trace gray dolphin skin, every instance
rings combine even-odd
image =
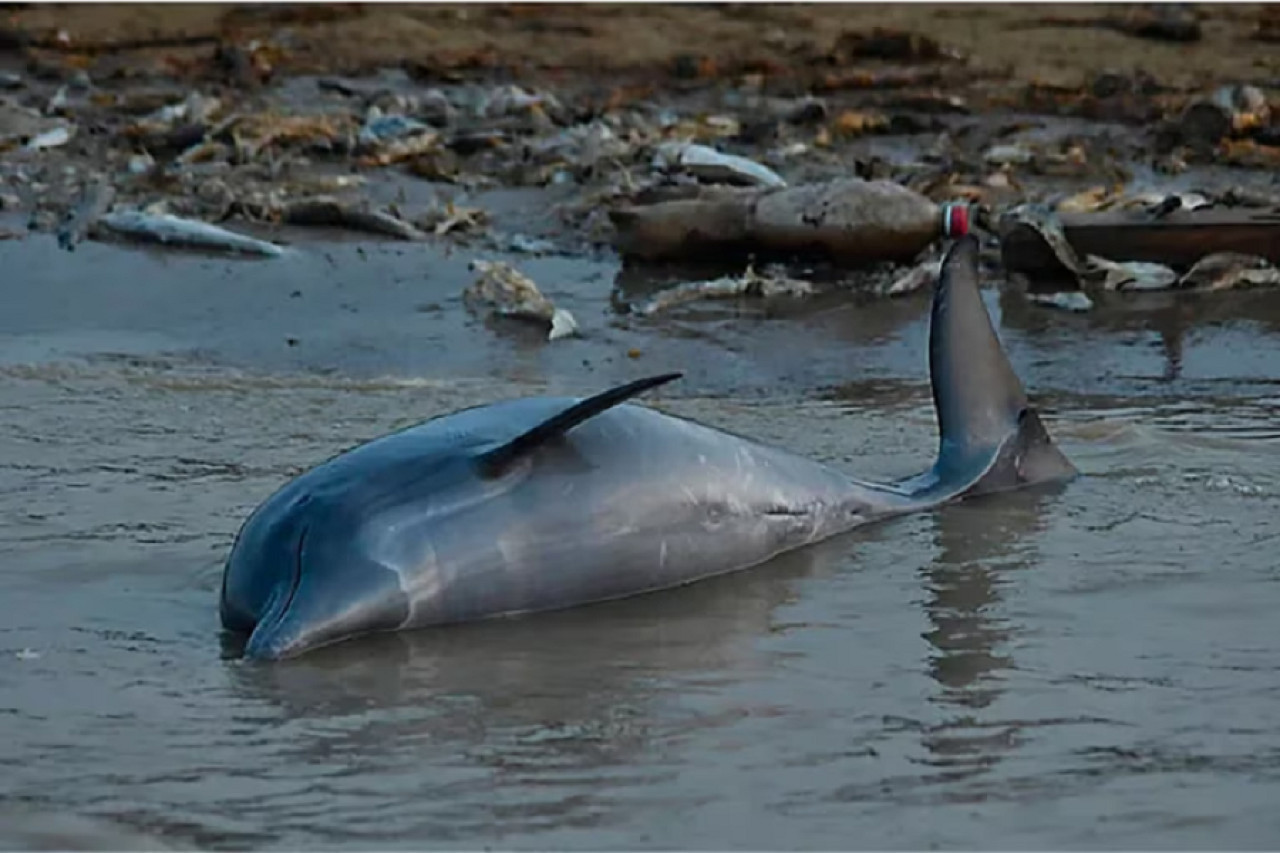
[[[974,496],[1073,478],[1077,472],[1049,437],[999,343],[979,293],[976,239],[968,235],[950,247],[933,297],[928,358],[940,438],[935,464],[919,476],[888,484],[863,482],[829,466],[717,429],[624,401],[680,375],[653,376],[586,399],[547,397],[516,399],[456,412],[360,445],[292,480],[258,507],[242,526],[225,566],[219,609],[225,630],[249,635],[244,654],[249,659],[278,660],[361,635],[559,609],[654,591],[761,564],[779,554],[878,520]]]

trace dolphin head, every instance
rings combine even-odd
[[[281,660],[356,635],[398,629],[410,615],[410,605],[397,566],[376,559],[366,546],[369,530],[379,527],[379,515],[353,511],[343,503],[329,503],[305,493],[294,498],[264,505],[244,526],[228,559],[224,575],[221,609],[224,626],[249,637],[243,654],[250,659]]]
[[[363,634],[396,630],[406,625],[414,611],[409,586],[434,569],[433,541],[458,505],[478,490],[466,486],[475,481],[463,455],[427,452],[410,461],[377,447],[340,456],[287,484],[258,507],[242,526],[225,565],[220,607],[223,625],[228,631],[249,637],[243,653],[250,659],[275,660],[289,658],[318,647]]]

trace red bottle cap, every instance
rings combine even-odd
[[[963,203],[945,203],[943,207],[943,234],[950,238],[959,238],[969,233],[969,212],[968,205]]]

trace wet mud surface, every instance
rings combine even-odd
[[[691,272],[626,265],[587,229],[548,212],[582,198],[583,182],[498,181],[464,196],[489,214],[484,230],[411,241],[234,219],[224,224],[287,246],[284,257],[257,261],[91,240],[65,252],[47,228],[26,229],[37,200],[14,176],[41,160],[27,151],[4,157],[18,205],[0,219],[0,352],[0,846],[10,849],[507,849],[728,848],[1273,849],[1279,842],[1280,575],[1275,564],[1280,491],[1280,291],[1105,294],[1084,314],[1044,309],[1005,281],[993,251],[985,257],[986,301],[1016,369],[1082,478],[1063,489],[988,499],[867,528],[748,572],[628,601],[517,621],[355,641],[279,666],[246,666],[221,647],[216,605],[223,558],[247,512],[289,477],[354,444],[457,408],[528,392],[584,393],[667,369],[686,373],[645,402],[798,451],[868,477],[896,478],[929,464],[936,440],[926,372],[928,289],[893,300],[838,286],[810,298],[707,300],[647,318],[628,309]],[[679,33],[677,12],[507,14],[485,9],[345,12],[336,4],[327,21],[292,22],[296,40],[271,85],[306,103],[320,74],[368,71],[376,58],[425,61],[413,34],[452,39],[454,66],[471,51],[531,74],[563,73],[571,90],[614,30],[647,15],[654,35]],[[1280,72],[1252,38],[1257,8],[1209,8],[1194,46],[1065,27],[1013,40],[993,25],[1032,11],[1011,5],[931,16],[894,7],[888,22],[983,53],[1000,86],[1018,88],[1047,75],[1080,75],[1107,45],[1123,47],[1166,82],[1213,67],[1217,82],[1263,82]],[[548,342],[545,327],[468,311],[461,298],[475,258],[510,261],[577,319],[580,335]],[[743,13],[713,5],[689,8],[722,63],[767,14],[787,38],[760,49],[776,59],[830,22],[817,7]],[[1272,188],[1270,172],[1203,161],[1170,175],[1124,153],[1125,168],[1161,189]],[[854,138],[830,160],[803,158],[788,176],[829,174],[880,151],[907,170],[931,135]],[[226,9],[191,6],[177,18],[104,17],[95,33],[220,34]],[[426,210],[442,184],[371,169],[361,194]],[[669,76],[673,51],[638,37],[610,73]],[[1079,174],[1022,176],[1029,195],[1083,191],[1106,169]],[[318,58],[322,34],[370,33],[369,51]],[[117,155],[92,146],[41,153],[88,172]],[[1094,133],[1100,120],[1036,113],[1043,134]],[[654,96],[677,112],[722,96],[670,88]],[[212,43],[124,52],[125,58],[206,56]],[[41,8],[10,12],[30,40],[46,38]],[[561,72],[531,62],[549,38],[563,47]],[[512,250],[511,234],[552,241],[538,253]],[[845,29],[870,11],[841,10]]]

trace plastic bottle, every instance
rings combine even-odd
[[[618,235],[617,246],[624,256],[651,260],[717,258],[726,261],[730,255],[822,256],[841,263],[910,260],[938,238],[962,236],[970,231],[969,207],[962,203],[939,203],[895,182],[849,178],[823,183],[777,188],[742,190],[716,189],[704,191],[694,198],[673,200],[615,211],[611,215]]]

